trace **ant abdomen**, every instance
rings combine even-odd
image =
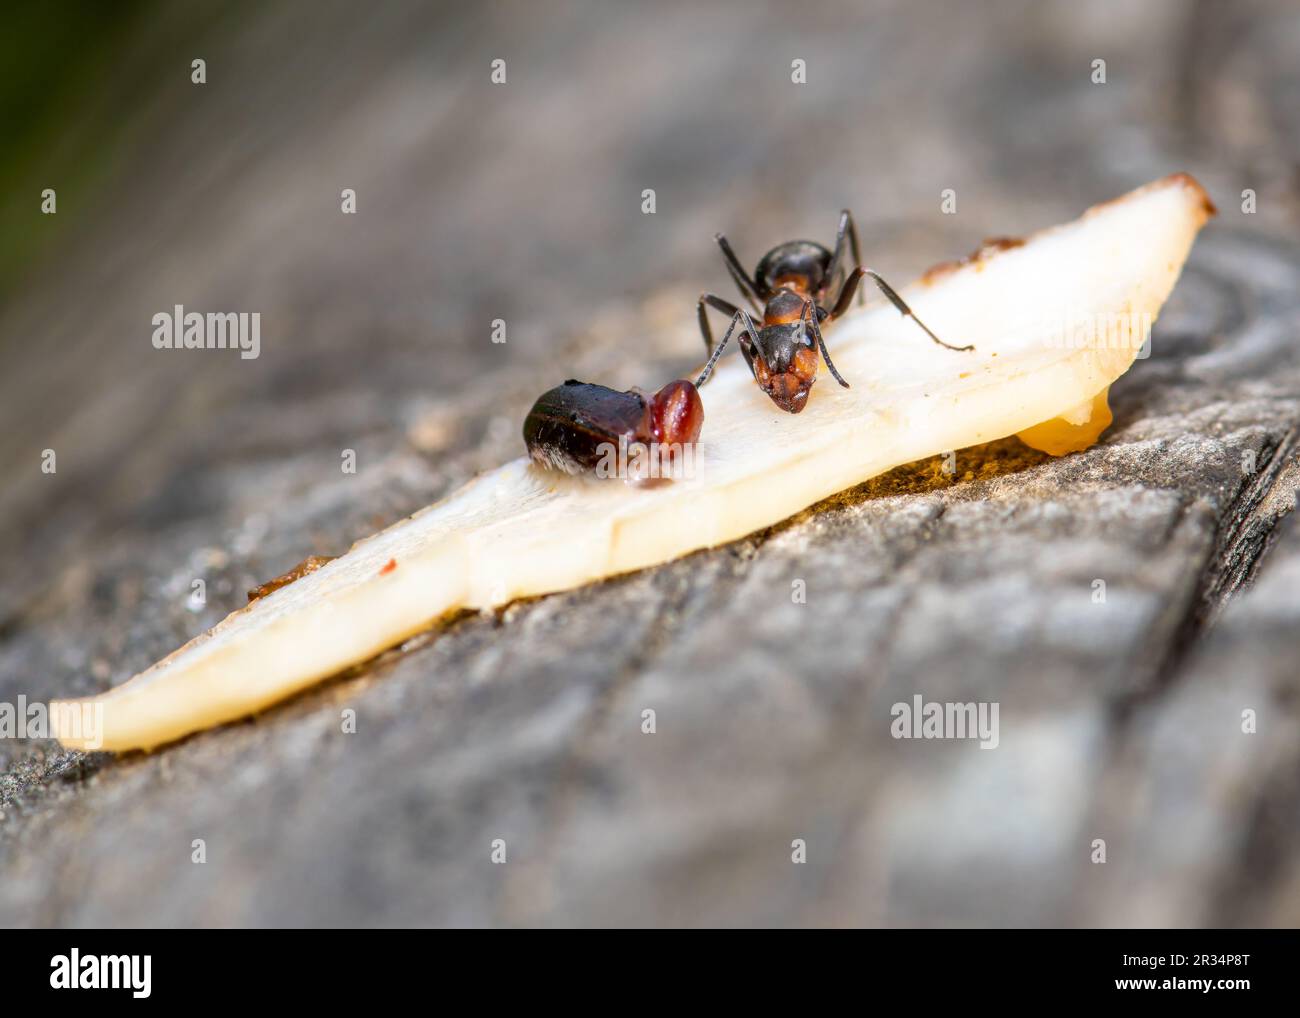
[[[756,276],[766,289],[765,297],[785,287],[806,294],[810,294],[820,289],[832,256],[830,251],[818,243],[810,241],[791,241],[779,245],[768,252],[761,260],[756,270]]]

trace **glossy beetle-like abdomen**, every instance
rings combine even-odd
[[[775,247],[763,257],[756,269],[756,276],[769,295],[783,285],[792,285],[806,293],[813,293],[821,286],[832,255],[825,247],[813,241],[790,241]]]
[[[569,380],[539,396],[524,422],[523,435],[530,457],[542,466],[570,473],[579,473],[595,469],[611,446],[616,452],[621,437],[628,444],[651,441],[649,414],[646,399],[637,392],[621,392],[596,384]]]

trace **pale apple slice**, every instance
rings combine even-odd
[[[706,414],[700,461],[692,477],[650,487],[542,471],[521,458],[481,476],[445,500],[356,545],[341,558],[241,610],[151,668],[99,697],[57,705],[51,713],[56,735],[68,746],[122,750],[151,747],[253,713],[400,642],[455,609],[496,606],[520,597],[554,592],[662,562],[751,533],[900,464],[1013,435],[1054,453],[1087,446],[1108,422],[1104,390],[1131,365],[1213,206],[1197,181],[1178,173],[1093,209],[1079,219],[1019,242],[1001,242],[960,263],[938,267],[903,293],[918,315],[951,344],[975,344],[974,353],[944,351],[883,301],[851,314],[827,329],[833,358],[853,388],[843,390],[823,373],[801,415],[782,414],[756,387],[739,355],[729,354],[703,392]]]

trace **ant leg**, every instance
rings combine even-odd
[[[749,278],[726,238],[722,233],[717,233],[714,238],[721,249],[729,272],[738,288],[756,309],[761,307],[761,287],[756,281]]]
[[[711,375],[715,364],[731,337],[737,325],[743,321],[750,322],[748,313],[738,309],[733,315],[727,331],[722,340],[713,351],[702,372],[694,384],[698,388],[702,387],[707,381]]]
[[[855,267],[860,266],[862,261],[860,253],[858,235],[855,222],[847,209],[844,210],[848,223],[850,246],[851,253],[854,260]],[[866,303],[865,292],[859,291],[859,304],[862,305]]]
[[[841,214],[837,232],[836,244],[833,255],[827,269],[825,284],[828,288],[833,281],[838,271],[843,254],[846,236],[848,240],[854,267],[861,266],[861,260],[858,237],[855,223],[849,209],[843,209]],[[860,302],[865,302],[865,295],[860,293]]]
[[[859,289],[859,283],[865,271],[860,267],[855,267],[849,274],[841,290],[835,305],[828,315],[828,320],[833,320],[839,317],[848,310],[855,292],[862,293]]]
[[[713,339],[707,316],[706,305],[730,316],[734,316],[739,310],[735,305],[711,293],[705,293],[700,296],[697,306],[697,316],[700,328],[706,347],[706,357],[713,352]]]
[[[801,312],[801,321],[808,320],[808,313],[810,306],[813,311],[810,321],[813,333],[824,361],[828,369],[837,382],[844,388],[850,388],[849,383],[839,374],[832,361],[827,350],[818,321],[818,317],[816,313],[816,305],[809,300],[804,306]]]
[[[834,251],[826,270],[824,285],[827,289],[834,280],[839,268],[843,253],[846,236],[847,227],[852,215],[847,208],[841,211]]]
[[[914,314],[910,308],[885,280],[872,270],[868,269],[863,272],[872,278],[883,293],[905,317],[909,317],[937,344],[947,349],[960,352],[973,351],[975,346],[971,345],[957,347],[946,343],[940,339]]]

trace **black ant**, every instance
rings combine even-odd
[[[790,241],[773,248],[760,260],[751,280],[723,234],[715,235],[734,283],[762,317],[757,325],[751,313],[711,293],[701,294],[696,311],[709,359],[695,385],[705,384],[737,325],[743,326],[737,340],[757,384],[781,409],[794,414],[803,410],[818,370],[818,350],[835,380],[846,389],[849,385],[833,365],[822,335],[821,323],[839,318],[849,307],[856,291],[862,301],[865,297],[858,287],[863,276],[869,276],[903,316],[910,317],[936,344],[953,351],[971,351],[974,346],[954,347],[940,340],[915,314],[887,282],[874,271],[862,268],[856,227],[848,209],[841,212],[834,254],[814,241]],[[854,262],[830,311],[823,305],[841,268],[847,238]],[[731,324],[715,349],[705,305],[731,316]]]

